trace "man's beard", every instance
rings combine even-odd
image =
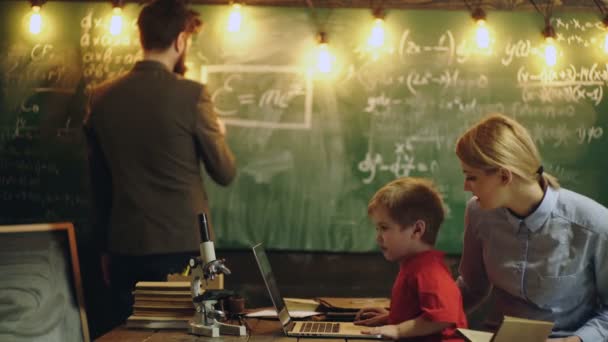
[[[185,58],[186,52],[184,51],[180,56],[176,62],[174,66],[173,72],[182,76],[184,76],[187,70],[187,68],[185,64]]]

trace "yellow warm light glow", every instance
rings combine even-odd
[[[368,42],[369,47],[376,48],[382,47],[385,41],[385,37],[384,20],[380,18],[376,18],[374,22]]]
[[[239,32],[241,27],[242,19],[241,9],[241,5],[237,3],[236,3],[232,5],[232,9],[229,15],[227,28],[228,32]]]
[[[29,27],[29,29],[32,34],[38,34],[41,32],[42,24],[42,20],[40,12],[40,6],[33,6],[32,9],[33,12],[30,18]]]
[[[490,45],[490,33],[486,25],[485,24],[485,20],[481,19],[477,20],[476,37],[476,43],[478,48],[483,49],[488,49]]]
[[[318,45],[318,50],[317,67],[318,71],[322,73],[330,73],[332,69],[332,62],[333,56],[332,56],[326,43],[322,43]]]
[[[206,65],[202,65],[204,66],[201,66],[200,77],[200,82],[205,85],[208,83],[208,69]]]
[[[554,42],[552,38],[546,38],[546,43],[544,53],[545,62],[547,66],[551,67],[556,65],[557,61],[557,49],[554,44]]]
[[[113,10],[113,14],[111,18],[110,25],[110,33],[113,35],[117,35],[121,33],[122,29],[123,20],[122,15],[122,11],[120,7],[114,7]]]
[[[603,48],[604,52],[608,54],[608,31],[605,35],[603,46]]]
[[[197,81],[197,74],[194,67],[192,62],[185,62],[186,70],[185,75],[184,73],[184,78]]]

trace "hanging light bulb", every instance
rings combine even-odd
[[[385,41],[384,15],[382,8],[378,8],[373,13],[374,17],[374,21],[368,41],[368,46],[371,48],[380,48],[384,45]]]
[[[477,7],[475,11],[473,12],[472,16],[476,23],[475,38],[476,44],[478,48],[483,49],[488,49],[490,46],[490,33],[486,25],[486,15],[482,8]]]
[[[385,39],[384,20],[381,18],[376,18],[373,25],[370,36],[368,40],[368,45],[373,48],[379,48],[383,46]]]
[[[319,72],[324,73],[330,73],[332,69],[333,56],[329,50],[327,39],[327,36],[325,32],[321,32],[319,35],[318,56],[317,59],[317,68]]]
[[[232,6],[232,9],[229,15],[227,28],[228,32],[239,32],[240,30],[242,21],[241,6],[240,4],[235,2]]]
[[[110,22],[110,31],[111,35],[119,35],[122,31],[123,21],[122,12],[122,8],[116,5],[113,9],[113,13]]]
[[[32,13],[30,17],[29,26],[29,30],[31,33],[36,35],[40,33],[42,28],[42,18],[40,13],[41,7],[41,1],[32,1]]]
[[[552,67],[557,64],[557,48],[555,45],[555,38],[556,36],[555,31],[548,21],[542,33],[545,38],[544,56],[545,62],[547,66]]]
[[[546,43],[544,51],[544,56],[547,66],[552,67],[556,65],[557,61],[557,49],[555,45],[554,46],[554,42],[553,38],[546,38],[545,44]]]
[[[485,20],[478,20],[477,22],[476,37],[476,41],[478,48],[482,49],[486,49],[489,48],[490,44],[490,34],[488,29],[485,24]]]

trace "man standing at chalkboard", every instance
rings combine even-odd
[[[138,23],[144,56],[126,75],[101,85],[91,93],[90,110],[85,121],[85,130],[88,141],[92,189],[96,213],[95,220],[102,250],[107,257],[102,258],[102,272],[120,306],[116,323],[123,322],[132,311],[132,290],[136,281],[147,280],[165,280],[166,274],[179,271],[186,265],[190,256],[198,254],[199,236],[196,216],[202,212],[210,213],[199,167],[202,161],[209,176],[218,184],[227,185],[234,179],[236,171],[234,156],[225,141],[225,131],[215,112],[208,92],[202,84],[182,78],[184,71],[184,60],[191,36],[201,25],[197,12],[188,9],[181,0],[157,0],[145,6],[138,17]]]

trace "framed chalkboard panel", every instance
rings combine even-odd
[[[75,235],[72,223],[62,223],[0,226],[0,300],[0,340],[21,341],[90,341],[89,336]]]

